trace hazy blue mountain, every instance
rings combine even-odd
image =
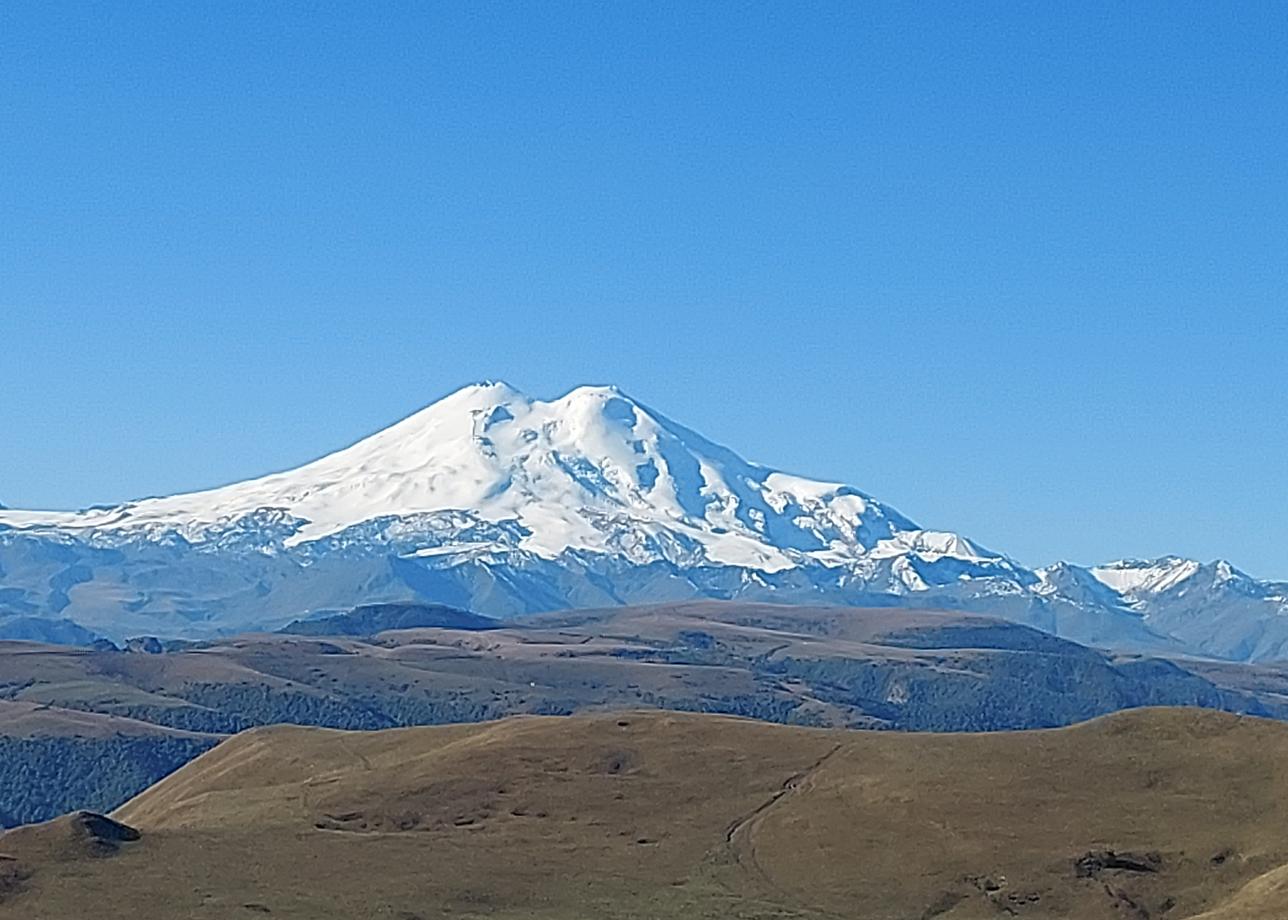
[[[37,616],[13,616],[0,618],[0,640],[13,640],[70,645],[90,645],[98,639],[97,635],[69,619],[55,618],[45,618]]]
[[[369,637],[388,630],[431,628],[471,630],[485,630],[501,628],[500,620],[445,605],[423,604],[374,604],[360,606],[349,612],[326,615],[306,620],[296,620],[278,631],[287,634],[317,636],[346,636]]]

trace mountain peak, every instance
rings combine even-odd
[[[1120,560],[1093,567],[1089,570],[1096,579],[1117,593],[1126,597],[1158,594],[1170,590],[1193,576],[1201,570],[1202,564],[1196,560],[1175,556],[1165,556],[1152,560],[1130,559]]]
[[[588,419],[600,414],[610,421],[634,424],[636,413],[642,410],[641,405],[615,385],[584,385],[576,387],[553,399],[546,401],[536,399],[502,380],[483,380],[462,387],[424,408],[413,417],[425,415],[440,418],[455,415],[462,420],[501,408],[508,409],[516,405],[522,408],[545,407],[552,418],[568,420],[578,416]]]
[[[614,385],[581,385],[550,401],[535,400],[502,380],[484,380],[467,385],[390,427],[303,467],[204,492],[145,500],[108,511],[64,515],[24,514],[20,523],[90,530],[175,532],[198,544],[267,512],[279,523],[272,536],[287,548],[332,537],[373,521],[396,521],[418,551],[448,552],[453,545],[521,550],[549,560],[571,551],[619,556],[638,563],[663,560],[691,565],[733,565],[769,573],[806,565],[879,567],[906,556],[934,566],[906,584],[961,575],[943,560],[956,559],[972,569],[1011,563],[953,534],[927,534],[897,512],[851,488],[790,475],[754,464],[649,410]],[[463,531],[489,535],[485,541],[456,535]]]
[[[437,407],[451,408],[502,404],[513,401],[531,402],[531,398],[505,381],[497,380],[481,380],[458,389],[425,408],[430,409]]]
[[[633,402],[617,385],[581,385],[570,390],[559,400],[570,400],[588,398],[598,398],[605,399],[617,397],[624,398]]]

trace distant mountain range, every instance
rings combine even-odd
[[[956,533],[922,529],[897,511],[851,486],[808,479],[753,464],[609,387],[581,387],[554,401],[534,400],[502,382],[468,386],[382,432],[298,469],[199,493],[156,498],[78,512],[0,511],[0,639],[21,624],[22,638],[33,638],[33,619],[68,622],[111,638],[144,633],[170,637],[200,637],[250,629],[276,629],[299,617],[325,616],[364,603],[438,602],[498,617],[549,610],[700,598],[951,608],[991,613],[1091,645],[1249,660],[1288,657],[1288,585],[1256,581],[1229,565],[1172,558],[1081,567],[1063,563],[1033,571]],[[69,636],[75,630],[65,623],[49,629]]]

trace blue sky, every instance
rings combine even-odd
[[[870,4],[622,3],[334,4],[5,2],[0,12],[0,501],[15,507],[71,507],[218,484],[293,465],[355,440],[473,379],[500,377],[539,397],[606,381],[756,461],[860,486],[927,526],[955,529],[1031,564],[1175,553],[1230,559],[1255,574],[1288,578],[1288,61],[1288,15],[1281,4]]]

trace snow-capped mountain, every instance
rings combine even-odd
[[[1124,599],[1136,603],[1166,591],[1194,576],[1202,566],[1198,561],[1177,557],[1165,557],[1155,560],[1121,560],[1092,567],[1086,570],[1092,577]]]
[[[1183,578],[1165,564],[1118,563],[1089,570],[1067,566],[1034,572],[955,533],[922,529],[892,508],[849,486],[803,478],[746,461],[610,387],[580,387],[553,401],[534,400],[502,382],[468,386],[375,435],[300,468],[221,488],[76,512],[0,511],[0,615],[64,617],[113,637],[140,632],[185,636],[278,625],[305,613],[382,600],[432,599],[504,616],[557,608],[705,596],[958,607],[988,610],[1080,641],[1134,648],[1180,648],[1149,597],[1167,595]]]
[[[1171,556],[1149,561],[1124,560],[1093,567],[1085,571],[1120,597],[1122,604],[1139,613],[1153,629],[1172,636],[1190,647],[1224,658],[1261,660],[1288,658],[1288,584],[1255,580],[1224,560],[1207,563]]]
[[[739,566],[770,573],[810,563],[845,564],[862,557],[873,561],[909,557],[929,566],[950,558],[975,569],[1012,570],[1010,562],[956,535],[921,530],[893,510],[848,486],[809,480],[757,466],[651,411],[610,387],[581,387],[550,403],[534,400],[501,382],[468,386],[401,422],[350,447],[295,470],[208,491],[74,513],[6,512],[0,523],[30,531],[160,536],[175,534],[196,545],[222,540],[242,521],[273,515],[272,528],[254,527],[246,536],[268,547],[293,548],[335,538],[371,520],[399,519],[403,536],[420,540],[432,552],[523,550],[547,561],[569,551],[619,554],[632,561]],[[909,589],[923,586],[915,569],[899,567]],[[462,530],[469,539],[451,540],[451,532]]]

